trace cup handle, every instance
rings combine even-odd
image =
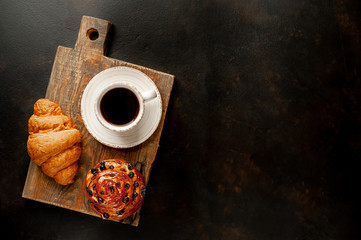
[[[157,94],[155,90],[149,90],[151,91],[142,92],[141,94],[145,102],[149,101],[157,97]]]

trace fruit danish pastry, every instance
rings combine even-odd
[[[39,99],[34,105],[34,113],[30,118],[28,122],[28,129],[29,135],[27,145],[28,154],[33,162],[41,167],[42,171],[47,175],[53,178],[58,183],[62,185],[67,185],[72,183],[78,169],[78,162],[81,152],[80,141],[81,143],[81,136],[80,131],[76,130],[74,122],[69,117],[64,115],[59,105],[47,99]]]
[[[126,218],[136,212],[143,202],[146,188],[145,187],[143,178],[140,172],[129,163],[122,159],[108,159],[97,164],[87,173],[86,180],[86,188],[88,200],[94,210],[100,214],[103,219],[118,221]]]

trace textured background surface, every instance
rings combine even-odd
[[[18,239],[247,239],[360,239],[360,198],[357,193],[360,181],[358,164],[361,154],[360,74],[361,68],[361,2],[357,0],[252,0],[196,1],[180,0],[136,1],[132,0],[110,1],[0,1],[0,104],[1,110],[0,133],[0,198],[2,234]],[[100,220],[94,217],[21,198],[29,161],[26,150],[27,121],[31,114],[34,102],[45,94],[57,46],[74,47],[82,14],[110,20],[114,25],[109,47],[108,56],[172,74],[176,77],[158,153],[152,170],[139,228]]]

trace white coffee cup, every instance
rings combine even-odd
[[[128,83],[119,81],[103,88],[99,90],[96,96],[95,106],[95,112],[97,119],[103,126],[112,131],[117,132],[125,132],[135,127],[143,117],[145,108],[145,103],[157,97],[157,93],[153,90],[141,92],[134,86]]]

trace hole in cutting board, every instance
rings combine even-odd
[[[86,34],[89,39],[92,40],[96,40],[99,36],[99,34],[97,30],[93,28],[89,29],[88,28],[87,34]]]

